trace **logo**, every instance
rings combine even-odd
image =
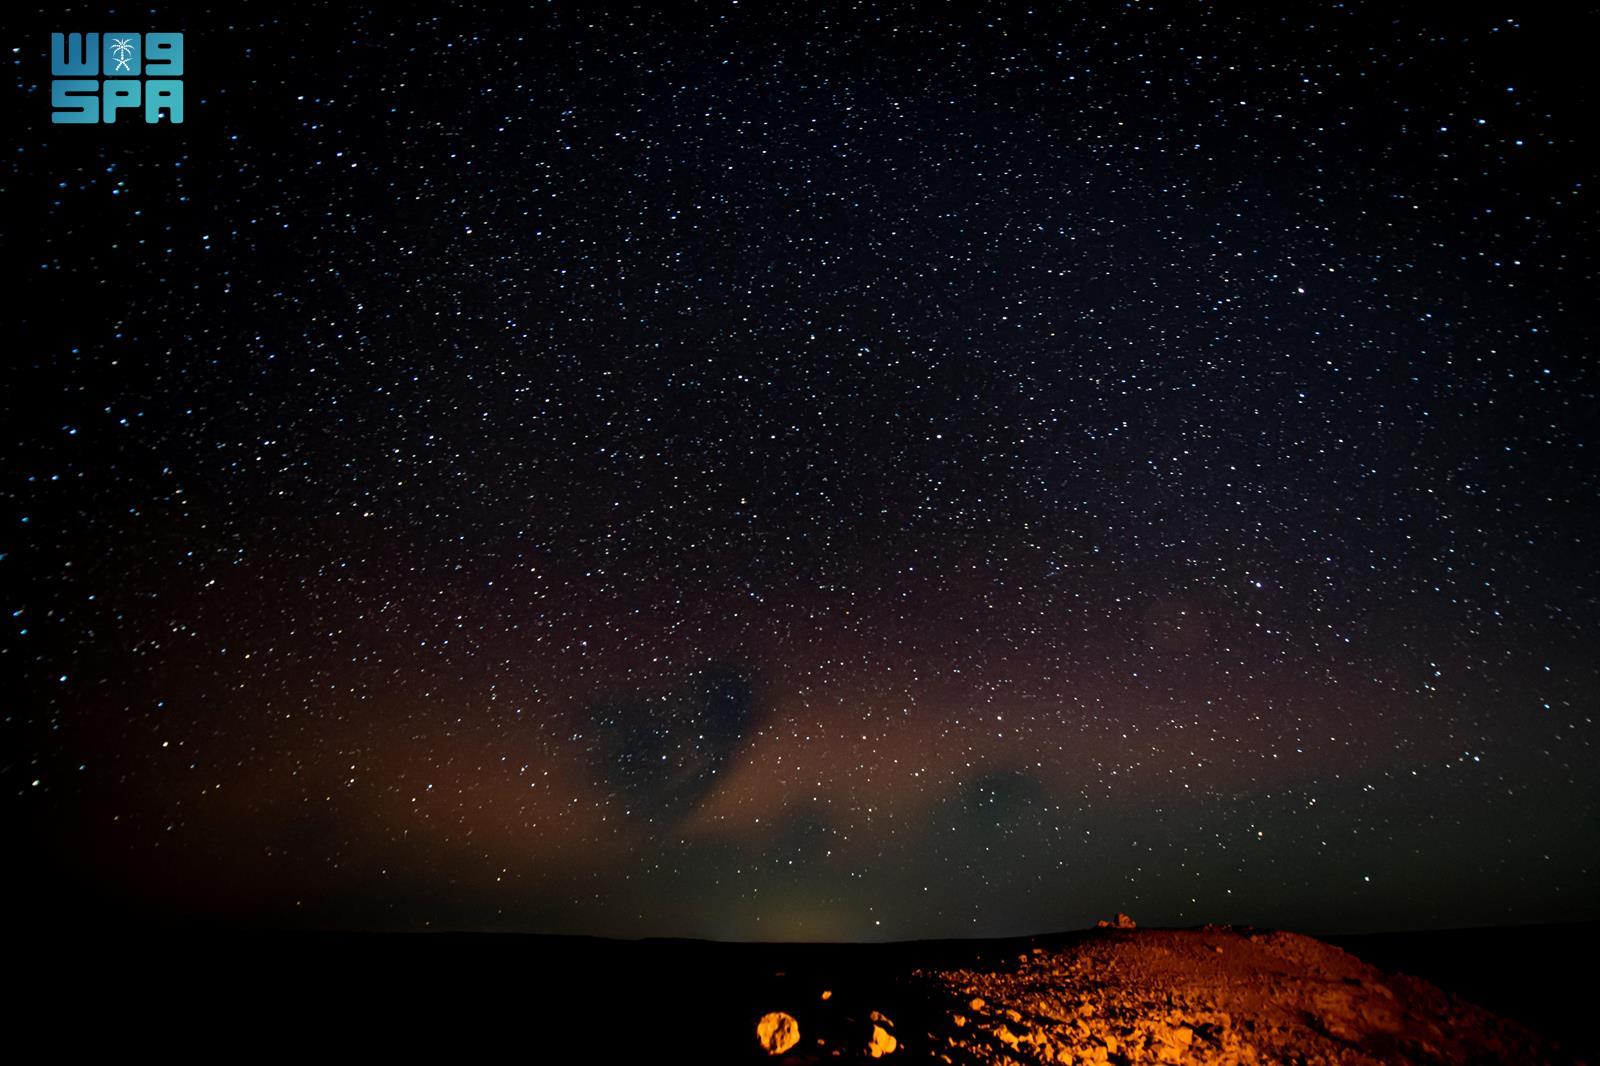
[[[183,123],[183,94],[184,50],[182,33],[121,33],[107,34],[51,33],[51,47],[53,124],[116,123],[118,111],[142,112],[145,123]]]

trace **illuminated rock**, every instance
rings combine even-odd
[[[799,1024],[795,1018],[785,1012],[770,1012],[761,1018],[757,1026],[758,1044],[770,1055],[780,1055],[794,1047],[799,1042],[800,1036]]]

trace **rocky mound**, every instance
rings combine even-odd
[[[1114,925],[1076,944],[1057,949],[1035,947],[1001,967],[917,970],[936,1002],[929,1004],[926,1054],[951,1063],[1384,1064],[1498,1062],[1531,1063],[1572,1061],[1541,1036],[1412,978],[1385,974],[1338,948],[1301,935],[1216,927],[1195,930],[1138,930]]]

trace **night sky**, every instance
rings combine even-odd
[[[11,276],[0,402],[0,770],[12,884],[30,896],[27,920],[823,939],[1006,935],[1078,927],[1122,909],[1146,925],[1248,922],[1322,932],[1567,920],[1600,917],[1600,467],[1592,13],[1354,3],[929,5],[717,2],[688,5],[389,5],[48,6],[12,20],[2,235]],[[183,125],[50,125],[50,31],[184,31],[188,114]]]

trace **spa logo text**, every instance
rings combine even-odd
[[[142,113],[145,124],[165,120],[176,125],[184,121],[184,42],[182,33],[51,33],[52,117],[53,124],[116,123],[119,112]]]

